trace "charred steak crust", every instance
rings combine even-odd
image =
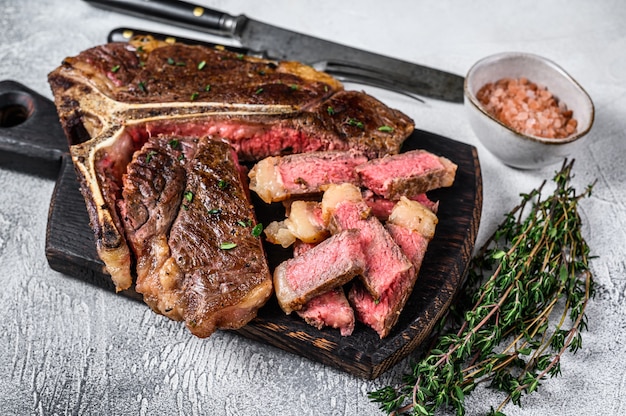
[[[182,141],[172,136],[159,136],[148,140],[140,151],[136,152],[123,177],[122,199],[118,202],[119,210],[123,220],[125,233],[136,260],[136,291],[142,294],[145,302],[155,311],[177,320],[182,320],[182,312],[180,302],[180,292],[183,275],[174,263],[168,260],[171,254],[167,238],[180,209],[186,185],[186,162],[193,157],[180,157],[186,153],[193,156],[197,147],[198,139]]]
[[[247,198],[245,189],[240,180],[236,156],[227,141],[206,139],[199,142],[196,156],[189,164],[183,207],[172,227],[169,240],[173,257],[185,276],[182,298],[184,309],[183,317],[190,331],[199,337],[206,337],[218,328],[240,328],[253,318],[260,307],[268,300],[272,293],[272,278],[264,254],[260,238],[253,235],[252,230],[256,223],[252,206]]]
[[[208,336],[218,328],[239,328],[255,316],[257,310],[271,295],[271,276],[266,263],[260,239],[252,234],[256,219],[241,180],[236,156],[229,144],[221,140],[208,138],[182,139],[161,136],[149,140],[128,165],[128,172],[124,177],[124,199],[119,204],[125,223],[126,234],[137,259],[137,290],[152,309],[173,319],[184,320],[192,333],[202,337]]]

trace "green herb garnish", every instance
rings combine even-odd
[[[216,215],[220,213],[221,213],[221,209],[218,208],[208,209],[208,214],[212,215]]]
[[[143,92],[147,91],[146,90],[145,82],[144,81],[140,81],[138,84],[139,89]]]
[[[393,132],[394,129],[392,127],[385,125],[378,127],[378,129],[379,131],[384,132]]]
[[[261,234],[263,230],[263,226],[260,222],[253,227],[251,232],[254,237],[259,237]]]
[[[333,115],[335,114],[334,108],[330,106],[328,106],[327,109],[327,113],[332,116]]]
[[[173,149],[175,149],[179,148],[180,144],[179,140],[175,139],[173,139],[168,142],[169,146]]]
[[[360,121],[354,118],[349,118],[347,122],[350,126],[354,126],[358,128],[362,129],[364,128],[364,124]]]
[[[173,65],[175,64],[175,60],[173,58],[169,57],[167,58],[167,62],[169,65]]]
[[[146,156],[146,163],[150,163],[151,160],[153,156],[157,154],[157,152],[153,150],[149,150]]]
[[[115,73],[118,72],[119,68],[120,70],[120,65],[116,65],[111,68],[111,72]]]
[[[197,69],[200,70],[202,70],[206,65],[206,61],[202,60],[204,61],[202,61],[197,65]]]
[[[211,85],[209,84],[207,84],[204,89],[206,92],[209,92],[211,88]]]
[[[263,92],[263,88],[258,88],[255,92],[256,95],[258,95],[262,93]]]
[[[190,100],[193,101],[197,99],[199,95],[199,93],[197,92],[193,92],[191,96],[190,95]]]
[[[191,203],[192,202],[194,197],[194,193],[191,191],[185,191],[183,195],[184,199],[187,201]]]
[[[582,346],[581,332],[587,329],[586,305],[594,294],[594,282],[589,266],[590,250],[582,234],[582,221],[578,211],[578,202],[591,194],[592,184],[579,196],[570,184],[572,164],[565,162],[553,179],[556,189],[546,199],[542,199],[543,184],[528,194],[522,194],[522,202],[510,212],[470,263],[469,275],[458,300],[438,326],[440,331],[420,360],[403,376],[403,384],[397,387],[388,386],[368,394],[371,401],[379,403],[381,409],[390,414],[432,415],[443,407],[453,407],[458,415],[465,415],[465,398],[482,382],[507,395],[499,405],[484,414],[502,416],[504,407],[509,401],[519,406],[521,397],[537,390],[542,382],[561,373],[561,357],[568,351],[575,354]]]
[[[225,250],[229,250],[234,248],[237,247],[237,244],[232,242],[225,242],[220,244],[220,249]]]
[[[218,182],[218,186],[220,189],[224,189],[228,187],[229,184],[228,181],[221,179]]]

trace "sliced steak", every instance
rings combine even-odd
[[[363,199],[371,209],[371,213],[381,221],[386,221],[389,217],[394,207],[398,201],[390,200],[376,195],[371,191],[366,189],[362,193]],[[437,202],[430,200],[426,194],[418,194],[411,198],[411,199],[419,202],[433,212],[437,214],[438,206],[438,200]]]
[[[283,262],[274,269],[274,286],[279,305],[287,314],[299,310],[312,299],[346,283],[356,276],[364,272],[366,263],[359,233],[353,230],[346,231],[335,234],[309,250],[298,256]]]
[[[123,177],[122,199],[118,202],[126,236],[136,259],[136,291],[144,295],[144,300],[156,311],[179,321],[183,316],[180,303],[180,293],[183,277],[179,270],[172,270],[175,265],[170,261],[171,253],[168,241],[170,230],[180,210],[186,183],[186,162],[196,155],[197,140],[182,141],[178,138],[161,136],[150,139],[140,151],[136,152]],[[181,158],[185,153],[183,147],[191,157]]]
[[[452,186],[455,178],[457,166],[447,159],[423,150],[415,150],[399,154],[372,160],[356,168],[363,185],[377,194],[391,200],[398,200],[402,195],[411,198],[436,188]]]
[[[341,286],[312,299],[304,305],[302,309],[296,312],[309,324],[319,329],[329,327],[339,329],[342,336],[348,336],[353,333],[355,325],[355,316],[354,311],[350,305],[342,287]]]
[[[149,139],[140,151],[136,152],[123,178],[123,198],[119,203],[127,237],[136,259],[136,292],[143,294],[145,302],[155,311],[176,320],[184,320],[193,334],[205,338],[219,328],[238,328],[250,321],[272,293],[271,275],[268,268],[260,239],[252,235],[255,218],[243,184],[236,155],[228,142],[206,137],[198,139],[178,138],[160,136]]]
[[[256,222],[253,210],[241,182],[236,155],[229,143],[216,139],[199,140],[196,156],[187,162],[186,184],[181,207],[171,229],[168,241],[171,249],[171,257],[184,277],[181,296],[183,308],[183,318],[191,332],[200,337],[206,337],[219,328],[240,328],[252,319],[272,294],[272,282],[261,241],[252,231]]]
[[[308,195],[321,193],[324,186],[331,184],[349,183],[358,184],[359,180],[355,167],[368,161],[367,157],[363,153],[353,150],[335,151],[315,152],[277,157],[269,157],[257,163],[249,173],[251,190],[255,192],[267,203],[281,201],[301,195]]]
[[[414,273],[412,265],[378,219],[370,214],[369,208],[365,202],[344,201],[336,205],[331,218],[331,232],[339,232],[353,229],[358,231],[366,260],[366,269],[361,275],[361,279],[368,291],[375,299],[379,299],[397,280],[401,279],[403,275]]]
[[[417,202],[403,198],[396,206],[390,216],[390,221],[385,227],[393,239],[411,262],[413,266],[413,272],[399,275],[379,298],[375,299],[361,282],[355,282],[349,292],[349,299],[354,308],[358,320],[373,328],[381,338],[387,337],[397,321],[413,289],[426,252],[437,222],[436,216],[428,209]]]
[[[330,291],[317,296],[312,299],[303,306],[304,307],[296,313],[310,325],[320,329],[328,327],[339,329],[342,336],[350,336],[354,330],[355,324],[355,316],[354,311],[349,303],[344,291],[343,287],[338,287]],[[317,244],[305,243],[298,240],[294,245],[294,257],[301,255],[316,246]]]

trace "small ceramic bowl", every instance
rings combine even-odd
[[[573,158],[583,138],[591,129],[594,119],[594,106],[588,94],[575,80],[560,67],[551,61],[531,53],[506,52],[487,57],[479,61],[471,67],[465,79],[464,89],[466,110],[473,130],[478,138],[488,150],[504,163],[512,167],[523,169],[536,169],[560,162],[565,158]],[[521,78],[521,76],[538,85],[544,86],[573,112],[573,116],[578,123],[576,132],[565,138],[550,139],[521,133],[506,125],[487,112],[475,95],[486,83],[494,83],[503,78]]]

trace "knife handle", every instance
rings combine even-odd
[[[228,51],[249,56],[268,59],[264,52],[254,51],[247,48],[212,43],[201,40],[187,38],[178,36],[174,36],[156,32],[121,27],[113,29],[109,33],[107,39],[108,42],[119,42],[128,43],[133,37],[140,36],[150,36],[156,40],[172,44],[175,43],[181,43],[191,45],[200,45],[215,48],[228,50]]]
[[[150,19],[233,38],[238,38],[242,26],[248,18],[242,15],[237,16],[185,2],[176,0],[84,0],[96,7]]]

